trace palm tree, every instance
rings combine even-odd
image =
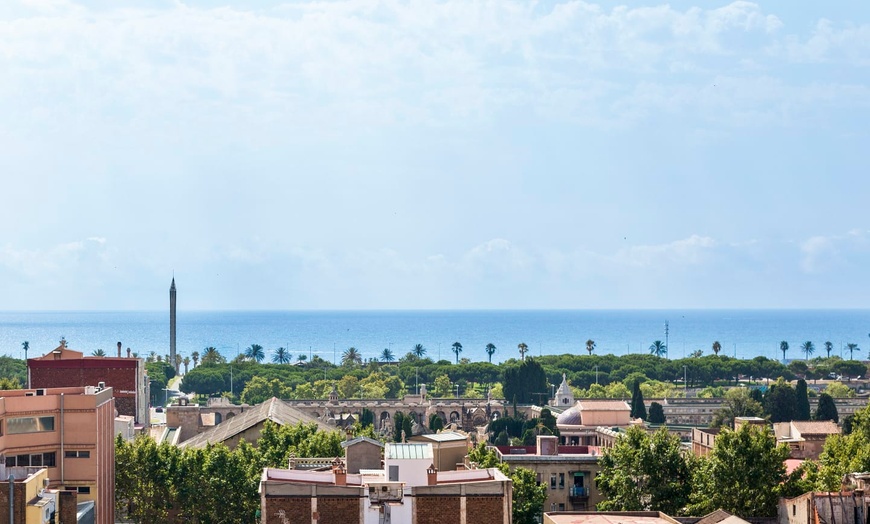
[[[262,346],[258,344],[253,344],[245,350],[245,356],[250,359],[259,363],[265,358],[265,354],[264,350]]]
[[[29,349],[29,341],[25,341],[23,342],[22,343],[22,347],[24,352],[25,362],[27,361],[27,353]]]
[[[592,339],[588,339],[586,342],[586,349],[591,357],[592,353],[595,349],[596,344],[595,343]]]
[[[814,354],[815,349],[814,345],[812,341],[805,341],[801,346],[801,350],[805,353],[806,357],[807,362],[809,358],[809,357],[813,352]]]
[[[393,362],[395,359],[393,352],[388,348],[384,348],[379,359],[383,362]]]
[[[853,360],[853,352],[859,350],[858,345],[855,343],[848,343],[846,346],[850,353],[850,360]]]
[[[360,353],[355,347],[351,347],[343,352],[341,361],[342,365],[351,366],[358,364],[362,364],[362,358]]]
[[[152,350],[149,354],[148,358],[146,360],[149,362],[153,362],[157,360],[157,356],[155,351]]]
[[[661,340],[655,340],[649,348],[651,354],[660,357],[665,357],[667,354],[667,347]]]
[[[191,361],[190,357],[186,356],[185,356],[182,361],[184,368],[184,373],[187,374],[189,365]]]
[[[425,355],[427,350],[426,349],[422,344],[418,343],[419,344],[416,344],[412,350],[412,352],[415,356],[419,358],[423,358]]]
[[[717,357],[718,355],[721,350],[721,345],[719,341],[714,341],[712,345],[712,350]]]
[[[175,362],[174,369],[175,367],[175,371],[177,374],[182,364],[183,360],[182,356],[176,353],[175,358]]]
[[[156,360],[158,362],[162,362],[163,360],[163,356],[159,355],[157,355]]]
[[[100,357],[105,357],[105,353],[103,349],[96,349],[92,354],[93,356]]]
[[[273,363],[282,364],[288,364],[291,359],[289,352],[283,347],[278,347],[274,352],[272,359]]]
[[[456,362],[458,365],[459,361],[459,354],[461,353],[463,349],[462,344],[457,341],[452,344],[452,350],[455,354],[456,358]]]
[[[495,352],[497,348],[496,347],[493,343],[488,343],[486,346],[485,350],[488,356],[489,360],[490,364],[491,362],[492,356]]]
[[[194,368],[196,367],[199,361],[199,358],[200,356],[198,351],[194,351],[191,356],[192,360],[193,360]]]
[[[789,350],[789,345],[787,341],[781,341],[780,344],[780,349],[783,353],[783,361],[785,361],[786,356],[785,356],[787,351]]]
[[[830,354],[833,348],[833,344],[829,341],[827,341],[824,343],[826,354],[827,352],[827,358],[830,358]]]
[[[528,351],[528,345],[523,342],[522,342],[517,345],[518,349],[521,356],[521,360],[525,361],[525,355]]]
[[[206,347],[203,351],[201,361],[203,365],[212,364],[212,365],[221,363],[226,361],[224,358],[215,347]]]
[[[301,363],[304,363],[306,360],[307,362],[307,355],[303,354],[305,353],[300,353],[297,357],[297,361]]]

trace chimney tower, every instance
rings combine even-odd
[[[170,289],[170,364],[175,368],[176,374],[178,371],[176,360],[176,288],[175,281],[173,276]]]

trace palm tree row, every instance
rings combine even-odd
[[[815,344],[811,341],[806,341],[799,346],[801,350],[805,355],[805,359],[809,360],[810,356],[815,352]],[[846,348],[849,352],[849,360],[854,360],[854,351],[860,351],[860,349],[856,343],[846,343]],[[829,340],[823,343],[826,354],[826,358],[830,358],[833,349],[833,345]],[[789,349],[789,343],[786,341],[780,341],[780,349],[783,353],[783,361],[786,357],[786,353]]]

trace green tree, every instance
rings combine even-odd
[[[795,408],[797,401],[795,390],[792,386],[780,378],[776,383],[770,386],[764,398],[764,407],[765,411],[770,417],[770,422],[787,422],[793,420],[795,416]]]
[[[833,344],[829,341],[826,341],[824,344],[825,349],[827,358],[830,358],[830,355],[833,348]]]
[[[198,351],[194,351],[191,355],[191,356],[193,363],[195,369],[199,361],[200,355]]]
[[[853,355],[855,351],[859,351],[860,349],[857,344],[853,343],[849,343],[845,345],[848,350],[849,350],[850,356],[849,360],[854,360]]]
[[[521,356],[521,360],[525,362],[525,356],[528,351],[528,345],[523,342],[522,342],[518,344],[518,349]]]
[[[819,489],[826,491],[840,491],[841,481],[847,473],[870,471],[870,408],[865,407],[844,420],[844,435],[830,435],[825,443],[820,459],[820,484]],[[850,433],[846,434],[846,420],[851,420],[849,424]]]
[[[437,432],[443,429],[444,426],[443,421],[439,415],[432,413],[429,418],[429,429],[434,432]]]
[[[226,359],[222,356],[216,348],[212,347],[207,347],[203,350],[201,362],[203,366],[215,365],[225,363]]]
[[[719,341],[714,341],[712,345],[712,350],[717,357],[718,355],[721,350],[721,345]]]
[[[370,427],[374,427],[375,416],[373,412],[367,408],[363,408],[360,416],[359,423],[362,428]]]
[[[17,378],[12,378],[2,377],[0,380],[0,390],[14,390],[21,389],[21,385]]]
[[[453,389],[453,386],[448,375],[443,374],[435,378],[433,386],[432,391],[433,396],[438,397],[447,397]]]
[[[638,426],[631,426],[622,438],[618,439],[612,448],[606,449],[599,461],[600,471],[596,477],[596,485],[606,500],[597,505],[597,511],[641,511],[656,510],[671,515],[682,515],[690,497],[694,467],[692,457],[682,452],[679,436],[669,434],[666,428],[661,428],[651,435]]]
[[[30,345],[29,346],[29,341],[25,341],[21,343],[24,353],[24,357],[25,363],[28,359],[27,355]]]
[[[278,347],[274,352],[272,359],[272,362],[278,364],[289,364],[291,360],[291,355],[286,349],[282,347]]]
[[[342,355],[341,362],[343,366],[353,366],[362,364],[362,357],[359,351],[355,347],[351,347],[344,351]]]
[[[650,354],[654,355],[661,358],[667,356],[667,347],[661,340],[656,340],[651,344],[649,348]]]
[[[789,349],[789,345],[787,341],[781,341],[780,344],[780,349],[783,353],[783,361],[785,361],[786,357],[786,353]]]
[[[189,356],[185,356],[182,361],[182,363],[184,366],[184,374],[187,374],[191,360]]]
[[[649,412],[648,421],[653,424],[665,424],[666,421],[662,405],[657,402],[652,402],[650,406]]]
[[[830,420],[836,423],[839,422],[839,417],[836,405],[832,396],[824,392],[820,394],[818,403],[814,418],[821,421]]]
[[[488,356],[488,359],[491,364],[492,361],[492,357],[494,353],[495,353],[497,348],[496,347],[493,343],[488,343],[486,346],[485,350]]]
[[[416,344],[412,350],[412,353],[418,358],[424,358],[426,354],[426,349],[423,345],[418,343],[419,344]]]
[[[360,388],[360,381],[355,376],[349,375],[345,375],[339,381],[336,386],[339,398],[346,399],[354,398],[359,396]]]
[[[805,353],[807,362],[810,356],[814,353],[815,347],[812,341],[805,341],[801,346],[801,351]]]
[[[518,403],[527,404],[544,401],[547,397],[549,389],[546,372],[537,360],[529,357],[518,366],[514,365],[504,369],[502,381],[505,398],[511,399],[515,397]]]
[[[802,421],[806,421],[810,420],[810,408],[806,381],[803,379],[799,379],[795,389],[796,403],[794,420]]]
[[[102,349],[98,349],[92,352],[92,356],[99,357],[105,357],[106,355],[104,350]]]
[[[646,420],[647,414],[643,396],[638,382],[635,382],[634,387],[632,392],[631,411],[630,415],[632,418]]]
[[[725,392],[724,396],[723,407],[717,411],[714,415],[711,427],[723,427],[733,428],[735,417],[746,417],[761,416],[763,413],[763,408],[760,402],[752,398],[751,393],[744,388],[731,388]]]
[[[590,356],[591,356],[593,352],[595,349],[596,344],[595,343],[592,339],[588,339],[586,342],[586,349]]]
[[[825,388],[824,392],[834,398],[854,398],[856,395],[855,391],[847,385],[840,382],[830,382]]]
[[[389,348],[385,348],[382,352],[380,358],[381,362],[390,363],[395,361],[395,357],[393,352]]]
[[[259,363],[265,358],[264,350],[262,346],[258,344],[253,344],[247,348],[244,353],[245,357],[252,361]]]
[[[704,514],[720,509],[741,517],[771,517],[776,515],[780,487],[786,477],[784,461],[789,455],[789,447],[785,444],[777,445],[775,438],[767,428],[745,423],[736,432],[726,428],[718,435],[711,454],[701,459],[694,478],[694,487],[689,508],[689,514]]]
[[[452,350],[455,354],[457,365],[459,362],[459,356],[463,349],[462,344],[457,341],[452,344]]]
[[[274,397],[280,399],[288,399],[292,397],[292,391],[288,387],[284,385],[280,379],[276,378],[270,380],[266,378],[258,376],[254,376],[246,384],[241,394],[241,401],[248,404],[258,404]]]

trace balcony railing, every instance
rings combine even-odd
[[[577,486],[572,486],[570,489],[570,497],[589,497],[588,488]]]

